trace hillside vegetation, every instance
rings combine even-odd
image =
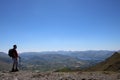
[[[96,65],[92,67],[87,69],[89,71],[120,71],[120,52],[115,52],[112,56],[108,58],[104,61],[100,63],[99,63]]]

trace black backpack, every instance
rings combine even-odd
[[[10,57],[14,57],[13,49],[9,49],[8,54]]]

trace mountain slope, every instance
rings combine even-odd
[[[92,71],[90,70],[95,71],[120,71],[120,52],[115,52],[112,56],[108,58],[104,61],[92,67],[87,69],[88,70]]]
[[[10,58],[9,57],[6,53],[2,52],[0,52],[0,61],[8,63],[10,62]]]
[[[0,71],[6,70],[10,70],[11,68],[11,60],[7,54],[3,52],[0,52]]]

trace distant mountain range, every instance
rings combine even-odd
[[[83,60],[103,60],[112,55],[115,51],[99,50],[101,51],[94,51],[90,50],[92,51],[50,51],[46,52],[48,51],[44,52],[28,52],[22,53],[19,55],[25,58],[34,56],[38,56],[52,54],[52,55],[55,54],[56,56],[56,54],[68,56],[76,58]]]
[[[21,58],[20,63],[20,68],[22,68],[24,70],[34,70],[47,71],[60,69],[65,67],[74,68],[80,68],[80,69],[92,66],[98,63],[103,61],[107,58],[111,56],[115,51],[99,50],[101,51],[54,51],[38,52],[27,52],[19,54]],[[6,69],[8,66],[9,65],[10,67],[11,60],[8,55],[2,52],[0,52],[0,65],[4,65],[2,66]],[[0,70],[3,70],[1,66],[0,68],[1,68]],[[7,64],[7,66],[5,65],[3,64]]]

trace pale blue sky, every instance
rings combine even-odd
[[[13,44],[17,44],[18,46],[18,51],[20,52],[35,51],[42,51],[73,50],[80,50],[78,51],[85,50],[119,50],[120,48],[120,0],[0,0],[0,51],[2,51],[7,52],[10,47],[11,49]]]

